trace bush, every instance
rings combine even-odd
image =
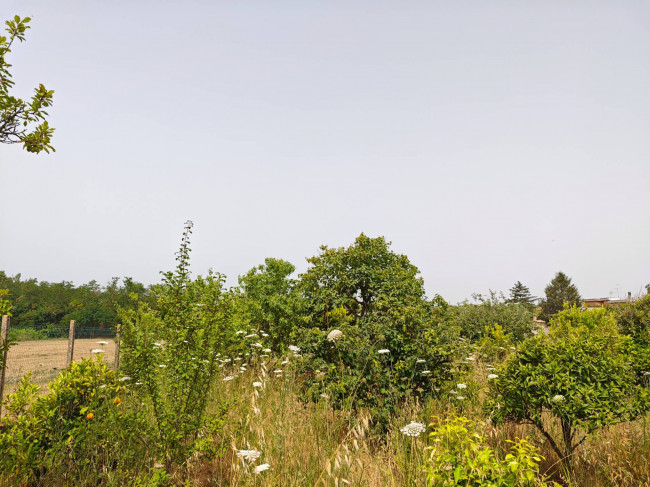
[[[539,478],[539,462],[543,459],[534,446],[524,439],[519,439],[512,443],[511,450],[504,458],[499,458],[496,452],[487,446],[485,437],[481,430],[482,425],[471,421],[461,416],[452,416],[444,419],[439,418],[430,426],[434,428],[430,435],[433,446],[427,448],[430,452],[429,461],[425,467],[427,474],[427,485],[431,487],[463,486],[468,487],[513,487],[544,486],[549,485]]]
[[[218,351],[226,337],[229,311],[229,297],[223,290],[223,277],[211,272],[205,277],[189,278],[189,238],[193,224],[187,221],[180,250],[177,255],[176,271],[164,273],[163,284],[155,287],[158,308],[152,311],[146,303],[120,310],[123,326],[123,371],[140,385],[139,392],[146,400],[156,424],[158,453],[164,458],[167,469],[179,466],[184,467],[188,458],[195,453],[200,434],[213,423],[213,418],[207,418],[205,414],[210,389],[216,375],[218,363]]]
[[[31,383],[29,374],[24,377],[15,393],[8,397],[7,414],[0,422],[0,473],[4,479],[13,483],[59,484],[66,479],[75,479],[75,485],[96,485],[103,480],[146,468],[149,431],[145,419],[130,398],[125,381],[118,380],[115,375],[101,360],[86,359],[72,364],[51,383],[47,394],[38,397],[39,387]]]
[[[497,372],[499,378],[490,382],[490,400],[487,404],[487,411],[491,419],[497,423],[507,421],[533,424],[543,434],[569,471],[573,452],[588,436],[601,427],[635,419],[650,408],[648,389],[639,383],[638,366],[633,359],[634,348],[629,338],[619,335],[613,317],[604,309],[582,312],[576,307],[559,312],[552,322],[550,334],[527,339]],[[561,424],[561,437],[557,438],[542,416],[547,412]]]
[[[499,325],[505,333],[511,335],[512,340],[517,343],[532,335],[534,329],[533,314],[530,308],[523,304],[507,302],[504,296],[491,291],[488,297],[475,293],[473,297],[476,303],[464,302],[453,309],[454,316],[453,321],[460,329],[463,336],[473,341],[482,339],[486,330],[491,328],[495,325]]]

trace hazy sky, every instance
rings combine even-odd
[[[506,291],[519,279],[538,296],[559,269],[571,276],[585,298],[639,292],[650,278],[650,3],[646,1],[321,1],[101,1],[1,0],[0,17],[33,16],[27,40],[11,53],[17,95],[26,97],[40,81],[56,93],[50,121],[55,127],[55,154],[34,156],[15,146],[0,146],[0,270],[48,281],[105,282],[112,276],[132,276],[145,284],[159,281],[159,271],[172,269],[185,219],[195,221],[192,261],[195,274],[211,268],[226,274],[230,283],[266,257],[284,258],[305,271],[305,258],[316,254],[320,245],[348,246],[359,233],[386,237],[420,269],[429,295],[439,293],[452,303],[489,289]]]

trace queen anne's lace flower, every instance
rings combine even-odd
[[[463,383],[459,383],[458,385],[457,383],[457,388],[460,389],[466,389],[467,387],[467,385]]]
[[[100,349],[95,349],[91,350],[92,355],[93,354],[96,354],[105,353],[104,350]]]
[[[263,384],[261,383],[263,382],[257,381],[252,383],[253,387],[257,388],[261,388]]]
[[[499,378],[498,377],[498,375],[496,374],[490,374],[487,376],[488,380]]]
[[[390,350],[388,349],[382,349],[378,350],[378,353],[381,354],[389,354],[390,352]]]
[[[228,376],[224,378],[223,381],[230,381],[234,379],[236,377],[232,376]]]
[[[556,403],[561,403],[565,401],[565,397],[563,395],[557,394],[559,395],[555,395],[551,400],[551,402]]]
[[[333,329],[328,333],[327,337],[328,341],[333,343],[334,342],[341,338],[343,335],[342,331],[341,331],[337,329]]]
[[[418,364],[421,364],[426,362],[427,361],[423,359],[420,359],[416,360],[417,365]]]
[[[300,352],[301,348],[294,345],[289,345],[289,350],[293,352]]]
[[[257,475],[258,474],[270,468],[270,465],[266,463],[258,465],[254,469],[254,471]]]
[[[106,341],[97,341],[96,343],[100,345],[106,345],[109,343]]]
[[[251,461],[251,462],[256,460],[261,456],[261,452],[256,450],[237,450],[237,456],[245,460]]]
[[[416,437],[426,430],[426,426],[420,422],[412,422],[399,430],[406,436],[412,437]]]
[[[424,370],[426,371],[422,371],[421,374],[424,375],[430,375],[431,373],[431,371],[429,370]]]

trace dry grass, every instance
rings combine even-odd
[[[5,374],[5,394],[10,394],[22,376],[31,371],[32,375],[32,381],[39,385],[44,386],[56,376],[66,365],[68,339],[52,339],[46,340],[18,341],[9,349],[7,360],[7,368]],[[115,342],[109,338],[94,338],[90,339],[75,339],[74,354],[74,360],[80,360],[92,356],[91,349],[101,349],[105,351],[104,360],[109,364],[113,363],[115,355]],[[107,341],[107,345],[99,345],[99,341]]]

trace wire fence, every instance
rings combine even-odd
[[[45,391],[47,384],[59,374],[61,370],[65,369],[70,361],[77,361],[102,354],[104,360],[110,367],[116,367],[119,357],[119,329],[76,326],[73,321],[70,326],[49,326],[41,328],[9,328],[9,320],[3,317],[3,332],[6,336],[0,336],[0,344],[7,339],[13,343],[6,354],[5,367],[0,376],[0,402],[14,391],[23,376],[28,373],[32,373],[31,380]],[[73,339],[69,340],[72,332]]]

